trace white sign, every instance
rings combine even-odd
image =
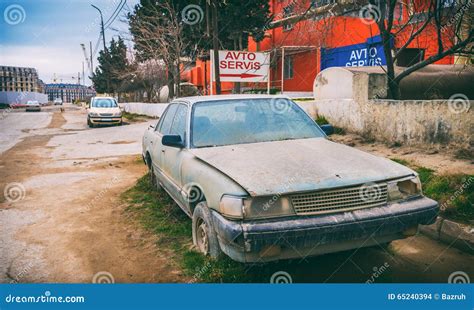
[[[234,82],[268,82],[270,64],[270,57],[269,53],[241,51],[219,51],[219,75],[221,81]],[[211,49],[211,63],[212,71],[211,69],[212,80],[215,81],[213,53]]]

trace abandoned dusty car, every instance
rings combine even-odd
[[[310,256],[387,243],[416,233],[418,224],[432,224],[438,212],[438,203],[423,196],[419,178],[415,172],[400,164],[330,141],[327,136],[332,126],[319,126],[295,103],[286,97],[259,95],[237,95],[233,96],[208,96],[181,98],[172,102],[156,125],[148,128],[143,137],[143,158],[149,169],[152,182],[165,190],[192,219],[193,242],[201,252],[216,257],[223,252],[236,261],[245,262],[260,262]]]

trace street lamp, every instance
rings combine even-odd
[[[97,9],[100,14],[101,20],[101,28],[103,43],[104,52],[106,55],[108,54],[105,41],[105,32],[103,19],[103,15],[101,10],[96,6],[92,4],[91,5],[92,7],[96,9]],[[110,83],[109,78],[110,77],[106,76],[107,88],[107,93],[110,89]]]
[[[97,9],[100,14],[101,20],[101,30],[103,42],[104,51],[105,53],[107,52],[106,48],[105,37],[105,33],[103,19],[103,15],[101,10],[96,6],[92,4],[91,5],[92,7],[96,9]]]

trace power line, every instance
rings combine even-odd
[[[114,17],[114,15],[117,11],[122,3],[123,0],[120,0],[119,4],[116,6],[113,12],[105,23],[106,25],[111,19],[113,15]]]
[[[119,15],[126,3],[126,0],[124,0],[124,1],[121,5],[114,17],[112,19],[112,15],[109,19],[105,24],[106,24],[106,27],[105,28],[107,29],[112,25],[115,20]]]

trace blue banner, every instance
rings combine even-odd
[[[386,65],[386,59],[384,53],[382,41],[380,36],[376,36],[368,39],[365,43],[351,45],[329,49],[321,49],[321,70],[331,67],[348,67],[371,66],[377,66]]]
[[[474,285],[469,284],[326,284],[159,284],[0,284],[0,309],[154,309],[220,309],[237,309],[241,310],[258,309],[332,309],[401,309],[405,310],[414,309],[446,309],[453,310],[458,309],[473,310]]]

